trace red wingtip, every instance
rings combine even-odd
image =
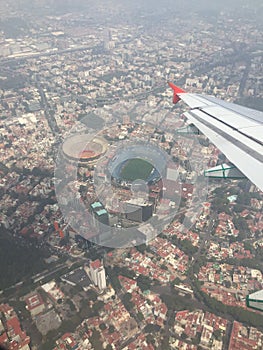
[[[169,86],[173,89],[174,93],[173,99],[173,103],[176,104],[180,99],[180,97],[176,94],[181,93],[186,93],[186,91],[178,87],[172,83],[170,82],[168,82]]]

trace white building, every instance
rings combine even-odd
[[[106,279],[105,270],[100,260],[97,259],[97,260],[91,262],[90,265],[90,277],[93,283],[101,290],[105,289],[106,287]]]

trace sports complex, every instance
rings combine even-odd
[[[134,144],[136,145],[127,146],[124,148],[119,148],[116,153],[112,160],[108,163],[108,170],[114,180],[119,182],[121,181],[132,182],[139,179],[143,180],[147,183],[153,183],[159,180],[166,172],[166,159],[162,151],[158,148],[152,147],[152,145],[146,145]]]
[[[64,141],[62,148],[63,153],[68,160],[91,164],[94,162],[102,155],[107,151],[108,145],[107,141],[103,137],[97,136],[91,140],[90,134],[76,134],[69,137]]]

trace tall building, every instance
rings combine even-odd
[[[110,49],[111,33],[109,29],[105,29],[103,33],[103,40],[104,48],[106,51]]]
[[[93,226],[97,232],[97,234],[94,238],[94,242],[98,244],[102,244],[106,242],[107,240],[111,238],[111,229],[109,225],[109,216],[108,212],[100,202],[95,202],[91,204],[91,212],[93,220],[92,221]]]
[[[139,222],[144,222],[151,218],[153,214],[153,209],[154,207],[152,202],[139,198],[135,198],[125,202],[126,216],[127,219],[132,221]]]
[[[96,260],[91,262],[90,265],[90,277],[93,283],[101,290],[105,289],[106,287],[106,277],[105,270],[100,260],[98,259]]]

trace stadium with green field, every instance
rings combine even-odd
[[[120,176],[123,180],[132,181],[139,179],[145,180],[146,181],[149,177],[154,167],[148,162],[144,160],[139,158],[134,158],[136,159],[130,159],[124,162],[120,171]]]

